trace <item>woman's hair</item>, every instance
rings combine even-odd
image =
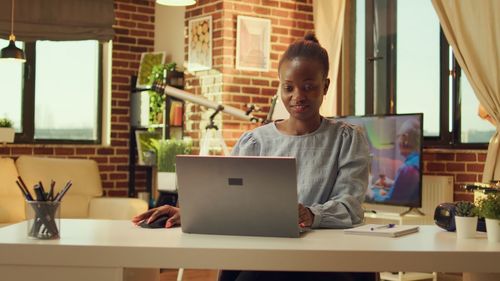
[[[319,42],[314,33],[310,32],[305,35],[303,39],[297,41],[289,45],[289,46],[279,61],[278,72],[282,64],[286,61],[290,61],[296,58],[303,58],[312,59],[318,61],[322,65],[324,78],[328,76],[329,68],[329,60],[327,51],[319,44]]]

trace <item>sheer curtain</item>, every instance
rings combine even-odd
[[[469,81],[479,101],[485,108],[488,113],[496,122],[496,132],[490,140],[483,176],[483,182],[489,183],[492,179],[500,179],[499,141],[500,117],[500,45],[499,41],[500,35],[500,0],[483,0],[479,1],[467,0],[431,0],[437,13],[445,35],[452,47],[459,64]]]
[[[337,86],[336,84],[338,80],[340,59],[341,55],[341,46],[343,35],[346,0],[327,1],[321,0],[313,0],[313,11],[315,30],[316,35],[320,43],[328,52],[330,64],[330,70],[328,76],[330,79],[330,86],[320,111],[323,116],[333,116],[337,114],[336,110],[337,106],[337,93]]]

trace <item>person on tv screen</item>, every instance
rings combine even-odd
[[[415,119],[409,119],[400,126],[397,135],[397,143],[399,152],[405,159],[404,163],[398,168],[394,180],[382,174],[375,182],[374,186],[378,187],[378,191],[374,192],[373,197],[376,202],[385,202],[400,205],[416,203],[415,200],[419,199],[420,185],[420,153],[421,127],[419,121]]]
[[[368,183],[369,150],[367,141],[360,128],[342,121],[327,119],[320,115],[320,107],[327,92],[330,82],[328,77],[329,61],[327,52],[319,43],[314,34],[309,33],[302,39],[291,44],[280,59],[278,67],[282,101],[290,116],[286,119],[275,121],[244,133],[233,148],[232,155],[243,156],[282,156],[295,157],[297,162],[298,224],[303,227],[320,228],[348,228],[363,222],[364,212],[361,205],[364,199]],[[375,280],[375,273],[323,272],[276,272],[254,271],[222,271],[220,279],[224,281],[271,280]],[[169,206],[154,209],[133,219],[135,223],[167,212],[176,218],[167,222],[166,228],[180,223],[181,209]],[[258,202],[255,207],[259,209]]]

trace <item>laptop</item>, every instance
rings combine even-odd
[[[301,230],[298,224],[298,211],[296,162],[295,158],[287,157],[208,156],[179,155],[176,159],[176,170],[178,182],[179,205],[181,209],[181,228],[184,233],[230,235],[261,236],[274,237],[299,237]]]

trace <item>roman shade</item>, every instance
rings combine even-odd
[[[91,40],[108,41],[112,39],[114,35],[114,31],[112,27],[114,20],[114,7],[113,0],[15,0],[14,32],[17,40],[27,42],[39,40],[50,40],[54,41],[75,40]],[[11,8],[11,0],[0,0],[0,37],[6,39],[10,33]]]

